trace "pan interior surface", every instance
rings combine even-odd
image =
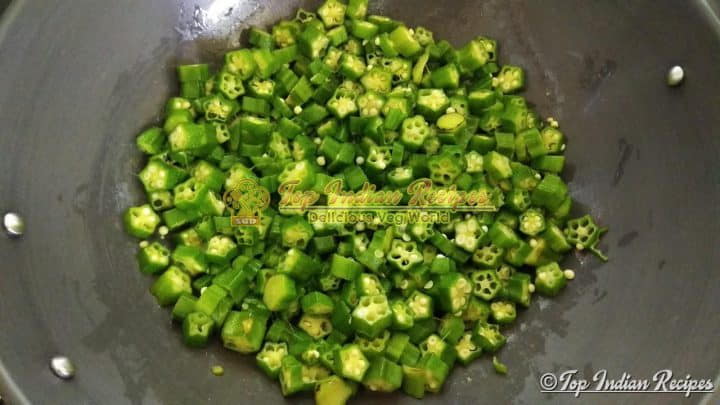
[[[122,404],[235,403],[239,401],[283,402],[280,392],[255,366],[253,358],[222,349],[218,343],[206,350],[186,350],[166,310],[158,307],[147,291],[151,280],[138,272],[134,257],[138,243],[123,233],[121,211],[145,198],[134,176],[143,163],[133,139],[140,130],[159,121],[165,99],[178,91],[174,71],[176,64],[219,60],[224,52],[239,46],[243,29],[255,25],[266,27],[295,13],[296,7],[317,8],[318,1],[135,0],[124,2],[14,0],[0,18],[0,211],[21,213],[25,221],[25,234],[19,238],[0,238],[0,394],[12,404]],[[714,3],[638,0],[570,3],[563,1],[382,0],[371,2],[371,11],[426,27],[457,46],[480,34],[499,40],[501,61],[525,67],[529,84],[525,94],[542,116],[556,118],[569,139],[567,180],[577,205],[575,215],[591,212],[610,230],[601,246],[612,258],[606,265],[587,255],[577,255],[563,264],[578,275],[562,295],[552,300],[537,298],[509,331],[509,343],[499,356],[510,369],[509,376],[496,376],[488,357],[455,370],[440,395],[427,396],[425,402],[463,404],[480,399],[495,403],[577,403],[571,395],[541,393],[537,382],[541,374],[575,369],[587,379],[603,368],[618,379],[623,372],[647,379],[659,370],[670,369],[678,376],[717,380],[720,357],[716,339],[720,334],[719,222],[720,212],[720,139],[712,131],[720,126],[719,80],[720,38]],[[672,394],[615,394],[611,397],[583,396],[583,403],[695,403],[703,397]],[[47,364],[55,354],[70,357],[78,370],[73,380],[61,381],[53,375]],[[416,403],[409,396],[362,394],[353,403]],[[688,77],[682,86],[670,88],[665,83],[666,70],[682,64]],[[214,377],[209,369],[218,363],[225,368],[225,377]]]

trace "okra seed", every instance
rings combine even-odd
[[[222,366],[216,365],[211,368],[211,370],[212,374],[216,376],[220,376],[224,375],[224,369]]]
[[[670,86],[678,86],[683,82],[684,78],[684,71],[682,67],[677,65],[670,68],[667,74],[667,84]]]
[[[24,221],[20,215],[12,212],[7,212],[4,217],[3,224],[9,236],[21,236],[24,232]]]
[[[51,359],[50,363],[50,367],[53,373],[58,377],[62,379],[70,379],[74,377],[75,373],[75,368],[74,364],[70,360],[70,359],[64,356],[56,356]]]
[[[563,273],[566,279],[571,280],[575,278],[575,273],[574,271],[570,269],[566,269]]]

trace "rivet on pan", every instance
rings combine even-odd
[[[20,215],[13,212],[9,212],[4,215],[3,222],[4,227],[9,236],[21,236],[24,232],[24,221]]]
[[[684,71],[682,67],[677,65],[670,68],[667,74],[667,84],[670,86],[678,86],[683,82],[684,78]]]
[[[54,374],[58,377],[62,379],[71,379],[75,374],[75,367],[71,361],[67,357],[63,356],[56,356],[51,359],[50,363],[50,367]]]

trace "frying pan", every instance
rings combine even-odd
[[[426,27],[458,46],[481,32],[501,41],[501,60],[526,67],[529,85],[525,94],[542,115],[558,118],[569,139],[567,156],[572,165],[565,175],[577,205],[575,214],[591,212],[610,229],[601,246],[612,258],[606,265],[587,255],[571,256],[563,266],[575,269],[578,276],[557,300],[536,299],[509,331],[509,343],[500,358],[511,368],[507,377],[495,375],[487,359],[455,370],[441,395],[428,396],[425,403],[634,403],[718,403],[718,397],[670,394],[584,394],[579,400],[567,394],[541,393],[537,378],[544,373],[575,369],[587,378],[602,368],[618,378],[624,371],[643,379],[662,369],[718,382],[720,321],[719,233],[720,201],[720,137],[715,133],[720,126],[720,27],[717,2],[656,0],[619,1],[374,0],[371,10]],[[151,280],[138,272],[133,257],[137,243],[123,233],[119,218],[121,211],[144,198],[134,176],[143,162],[132,141],[140,129],[158,121],[164,99],[177,91],[173,68],[180,63],[219,60],[222,53],[241,44],[243,29],[253,25],[266,26],[293,14],[297,6],[317,7],[318,1],[215,0],[97,1],[15,0],[0,7],[0,139],[0,211],[21,213],[27,229],[21,238],[0,238],[0,393],[9,404],[195,404],[278,403],[286,400],[253,364],[253,359],[213,346],[203,351],[184,348],[177,330],[147,292]],[[78,369],[73,380],[56,379],[47,364],[55,354],[67,355]],[[362,393],[354,403],[418,403],[399,394],[385,396]],[[669,66],[681,64],[688,76],[682,86],[670,88],[664,79]],[[226,367],[225,377],[212,377],[209,368],[217,363]],[[309,403],[307,395],[285,401]]]

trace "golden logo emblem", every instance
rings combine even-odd
[[[260,225],[262,212],[270,205],[270,194],[268,190],[260,185],[254,179],[242,179],[236,187],[225,192],[223,196],[223,200],[231,215],[231,224],[234,226],[256,226]]]

